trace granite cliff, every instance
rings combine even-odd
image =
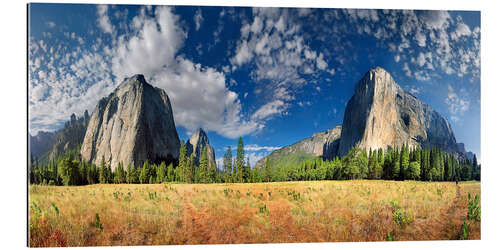
[[[179,154],[179,139],[174,122],[172,110],[169,98],[164,90],[152,86],[146,82],[143,75],[134,75],[133,77],[127,78],[108,96],[99,101],[90,119],[81,149],[82,158],[95,164],[99,165],[102,158],[114,168],[121,162],[125,168],[129,164],[140,167],[146,160],[158,163],[162,161],[170,162],[177,161]]]
[[[199,163],[201,156],[203,148],[205,147],[207,148],[208,160],[209,164],[216,166],[215,155],[213,147],[210,144],[207,136],[205,132],[200,128],[199,128],[190,138],[186,143],[187,155],[191,155],[193,152],[195,156],[195,162],[199,167]]]
[[[418,146],[423,147],[437,146],[448,152],[461,152],[456,142],[454,134],[448,121],[429,106],[401,88],[386,70],[377,67],[368,71],[356,85],[354,94],[349,101],[346,107],[342,127],[343,127],[337,155],[342,156],[346,155],[352,146],[358,146],[365,149],[391,148],[400,147],[404,144],[414,147]]]
[[[406,144],[412,147],[427,147],[436,146],[461,158],[471,158],[473,153],[465,151],[464,143],[457,143],[451,127],[447,119],[414,96],[401,88],[387,71],[379,67],[375,67],[367,72],[361,80],[356,84],[354,94],[347,104],[342,125],[328,131],[316,133],[311,137],[274,151],[266,157],[256,162],[256,167],[263,167],[268,156],[272,164],[293,155],[294,160],[305,159],[310,156],[332,159],[336,156],[345,156],[352,147],[357,146],[367,150],[381,148],[385,150],[401,146]]]

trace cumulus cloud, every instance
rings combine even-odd
[[[463,115],[465,111],[469,110],[470,103],[467,99],[459,97],[452,86],[448,84],[448,94],[446,98],[445,99],[446,104],[448,104],[448,109],[454,120],[458,120],[459,115]]]
[[[178,16],[174,14],[169,7],[157,7],[154,16],[140,15],[134,19],[136,35],[119,41],[115,49],[116,55],[113,59],[113,74],[120,78],[137,73],[144,73],[152,85],[165,89],[171,100],[176,124],[184,127],[189,130],[193,130],[199,127],[216,132],[231,139],[260,130],[264,125],[255,121],[245,120],[241,112],[242,107],[237,94],[226,87],[226,78],[224,73],[210,67],[205,67],[189,60],[180,55],[176,56],[177,51],[182,47],[186,34],[178,24]]]
[[[203,66],[177,54],[186,39],[186,34],[180,27],[178,18],[169,7],[157,7],[154,11],[146,8],[141,9],[138,14],[127,27],[128,33],[114,38],[110,46],[104,46],[97,42],[92,50],[82,50],[80,46],[67,53],[58,50],[55,54],[62,54],[60,61],[50,57],[43,69],[35,68],[40,65],[39,58],[46,55],[47,47],[43,40],[30,45],[30,61],[34,69],[30,71],[31,84],[30,93],[30,132],[35,133],[39,130],[51,130],[68,119],[71,113],[82,114],[86,108],[91,112],[99,99],[108,94],[126,77],[139,73],[144,74],[150,84],[165,89],[171,100],[176,124],[190,130],[200,127],[229,138],[235,138],[258,131],[264,127],[262,122],[245,119],[242,113],[242,107],[238,95],[226,87],[226,78],[224,73],[210,67]],[[103,33],[114,33],[113,26],[109,22],[107,6],[97,6],[98,22]],[[67,33],[68,38],[77,39],[79,35]]]
[[[106,33],[112,34],[114,29],[114,28],[110,21],[108,14],[107,15],[108,10],[108,6],[106,5],[98,5],[97,8],[98,19],[97,21],[98,25],[102,30],[105,34]]]
[[[201,9],[198,9],[196,12],[194,17],[195,27],[196,30],[199,30],[204,19],[201,12]]]
[[[269,102],[262,106],[252,115],[252,119],[257,120],[261,120],[266,119],[273,115],[278,114],[280,114],[286,109],[287,105],[281,100],[274,100],[276,101]]]
[[[323,72],[335,73],[334,69],[330,69],[324,54],[311,48],[301,33],[301,26],[295,16],[307,16],[311,13],[311,9],[254,8],[251,19],[245,21],[240,30],[241,36],[234,53],[230,61],[233,66],[233,71],[237,70],[244,65],[249,64],[252,70],[251,76],[255,83],[255,92],[261,94],[262,104],[251,116],[252,120],[265,120],[285,112],[290,105],[289,101],[294,100],[294,92],[307,83],[306,78],[316,77]]]

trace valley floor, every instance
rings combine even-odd
[[[153,184],[149,185],[119,184],[80,186],[70,187],[33,185],[29,187],[29,245],[34,247],[57,246],[152,245],[182,244],[278,243],[295,242],[377,241],[394,240],[431,240],[480,239],[480,219],[468,218],[468,195],[480,195],[480,183],[472,182],[457,184],[448,182],[441,183],[355,180],[351,181],[321,181],[242,184]]]

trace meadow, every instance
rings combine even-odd
[[[243,184],[105,184],[82,186],[55,186],[33,185],[29,186],[29,245],[33,247],[64,246],[156,245],[179,244],[281,243],[304,242],[443,240],[480,239],[480,182],[467,182],[457,185],[453,182],[386,181],[376,180],[355,180],[351,181],[316,181]]]

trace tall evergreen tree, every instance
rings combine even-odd
[[[166,181],[167,181],[167,169],[166,165],[164,161],[162,161],[160,165],[157,167],[156,176],[156,183],[162,183]]]
[[[199,168],[200,174],[200,181],[203,183],[207,183],[209,182],[208,165],[208,160],[207,147],[203,147],[202,152],[200,159],[200,164]]]
[[[243,170],[245,162],[244,161],[244,147],[242,137],[239,137],[238,142],[236,156],[237,177],[239,183],[240,181],[240,183],[244,182],[243,177]]]
[[[228,183],[232,181],[232,177],[231,179],[232,173],[232,155],[231,148],[229,145],[226,152],[224,155],[223,165],[225,173],[226,173],[226,180],[225,178],[226,183]]]
[[[269,157],[266,157],[265,167],[264,168],[265,172],[265,176],[264,181],[266,182],[270,182],[271,180],[271,170],[270,161]]]
[[[116,169],[115,170],[115,183],[122,184],[120,183],[125,183],[126,179],[125,171],[124,170],[123,165],[120,161]]]
[[[400,179],[403,180],[406,178],[406,173],[409,166],[409,159],[410,159],[408,146],[405,144],[404,144],[401,151],[401,155],[400,174]]]
[[[249,183],[251,182],[251,178],[250,173],[251,169],[250,160],[248,156],[247,157],[246,165],[244,169],[245,170],[244,173],[245,182]]]
[[[102,156],[101,162],[99,170],[99,183],[104,184],[106,183],[106,178],[107,180],[106,173],[106,166],[104,156]]]
[[[186,181],[187,169],[187,162],[188,158],[187,153],[187,149],[186,145],[183,140],[181,140],[179,158],[179,163],[178,167],[180,174],[180,180],[181,182],[185,182]]]

